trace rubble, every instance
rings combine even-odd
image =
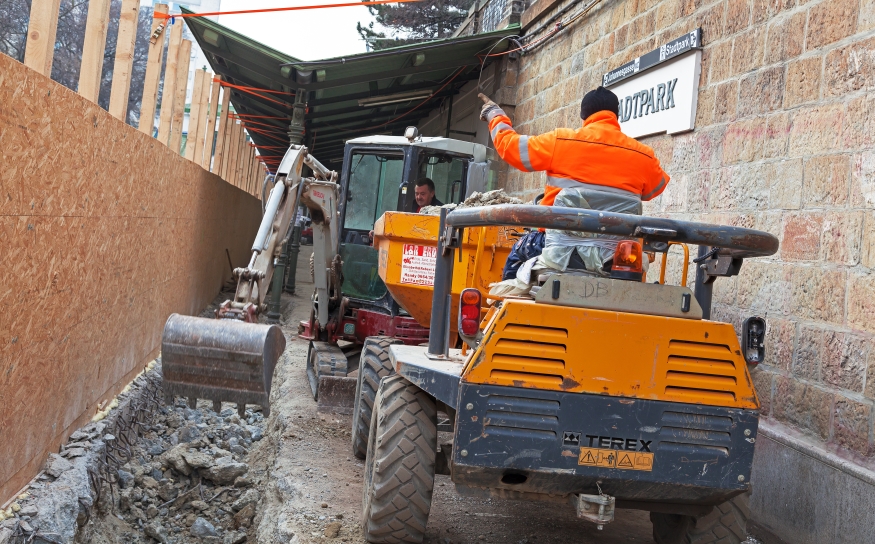
[[[498,189],[481,193],[477,192],[472,193],[466,200],[459,204],[446,204],[442,206],[425,206],[420,209],[420,214],[433,215],[439,215],[441,208],[449,210],[460,209],[472,207],[497,205],[502,204],[522,204],[522,201],[514,197],[507,195],[503,189]]]
[[[197,409],[190,409],[182,398],[169,407],[158,394],[151,413],[146,413],[140,427],[140,438],[129,445],[106,431],[113,426],[113,412],[73,433],[69,442],[47,458],[43,472],[29,485],[29,494],[14,502],[5,521],[0,518],[0,544],[79,542],[93,544],[115,542],[183,544],[190,542],[208,542],[238,544],[246,541],[261,498],[246,459],[249,451],[264,435],[264,418],[260,410],[247,410],[244,418],[239,417],[235,405],[230,404],[219,413],[213,413],[211,401],[202,401]],[[99,471],[105,451],[111,451],[118,462],[110,471]],[[149,379],[160,380],[157,367]],[[135,386],[127,396],[138,394]]]

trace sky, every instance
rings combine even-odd
[[[374,20],[365,6],[326,9],[219,16],[219,23],[235,31],[252,38],[273,48],[303,60],[315,60],[365,52],[365,44],[356,31],[356,23],[360,21],[364,24]],[[341,3],[349,0],[221,0],[221,11],[243,10],[331,3]],[[200,11],[197,7],[192,6],[193,11]]]

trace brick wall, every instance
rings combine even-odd
[[[875,3],[871,0],[623,0],[603,0],[590,14],[518,62],[516,95],[505,100],[520,133],[535,134],[561,126],[579,127],[579,99],[598,84],[605,72],[701,25],[704,47],[695,130],[687,134],[646,138],[673,179],[663,196],[645,206],[645,213],[761,229],[779,236],[781,251],[772,258],[747,261],[738,278],[717,280],[714,317],[737,325],[750,314],[765,314],[769,323],[767,361],[753,374],[765,415],[871,467],[873,458],[873,402],[875,391],[875,185]],[[503,182],[510,192],[531,196],[543,188],[544,175],[510,171]],[[679,262],[673,263],[674,281],[678,281]]]

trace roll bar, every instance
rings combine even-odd
[[[449,212],[441,208],[428,353],[432,356],[446,357],[449,346],[450,298],[455,250],[460,247],[461,231],[466,228],[489,226],[508,226],[565,230],[643,239],[652,246],[664,245],[667,249],[667,242],[680,242],[700,246],[697,271],[697,300],[700,294],[710,299],[710,285],[716,277],[737,275],[744,258],[770,256],[778,251],[779,241],[775,236],[758,230],[686,221],[575,208],[551,207],[535,205],[498,205],[460,209]],[[699,294],[699,284],[704,287]]]

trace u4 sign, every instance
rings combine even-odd
[[[650,52],[604,75],[603,84],[615,93],[620,101],[620,122],[624,133],[635,138],[664,132],[670,134],[692,130],[694,127],[701,62],[701,29],[697,29]]]

